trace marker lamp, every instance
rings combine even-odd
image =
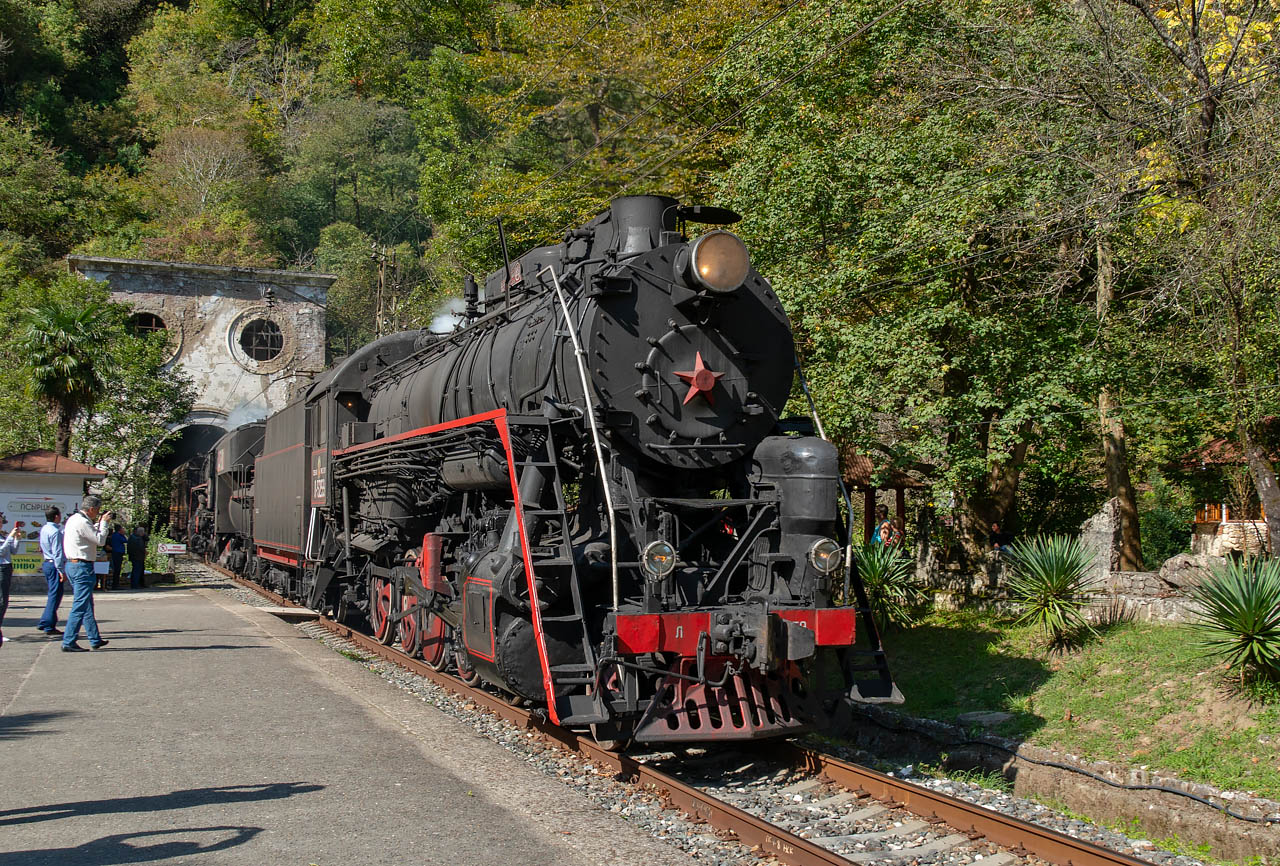
[[[642,563],[644,570],[655,580],[661,580],[672,572],[676,564],[676,552],[670,543],[659,539],[649,544],[643,552]]]
[[[833,540],[828,538],[822,538],[815,542],[811,547],[808,554],[808,559],[813,567],[822,574],[829,575],[835,572],[842,564],[843,552],[839,545]]]

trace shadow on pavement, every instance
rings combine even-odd
[[[180,790],[160,795],[149,795],[102,800],[91,800],[20,808],[0,811],[0,826],[35,823],[77,816],[163,811],[213,805],[281,799],[322,790],[324,785],[292,782],[284,783],[222,786]],[[19,862],[0,859],[0,863]],[[121,837],[112,836],[107,839],[116,839]]]
[[[109,649],[104,649],[103,652],[135,652],[180,651],[229,650],[238,650],[260,648],[266,644],[229,645],[223,644],[198,644],[174,646],[135,647],[115,646],[113,641]],[[115,636],[105,632],[103,637],[110,639]]]
[[[59,711],[57,712],[34,712],[0,716],[0,741],[15,739],[28,736],[60,733],[58,729],[48,728],[36,728],[35,726],[47,723],[59,718],[74,716],[72,712]]]
[[[41,849],[0,853],[0,866],[36,866],[40,864],[99,866],[152,862],[187,856],[208,854],[244,844],[263,831],[260,827],[212,826],[115,834],[76,846],[52,849]],[[209,842],[188,838],[160,841],[154,844],[134,845],[127,840],[139,840],[154,837],[178,835],[189,838],[198,834],[216,834],[224,838],[213,838]]]
[[[5,618],[4,627],[16,633],[19,629],[25,630],[29,629],[35,631],[37,625],[43,614],[43,603],[39,612],[29,615],[19,613],[15,607],[11,606]],[[61,618],[65,620],[65,613]],[[43,633],[38,636],[44,638]]]

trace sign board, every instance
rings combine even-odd
[[[78,506],[80,497],[78,493],[60,493],[54,490],[46,494],[24,490],[0,489],[0,514],[4,515],[0,531],[0,541],[12,529],[16,521],[23,521],[18,551],[12,557],[15,575],[37,575],[42,573],[43,558],[39,546],[39,531],[45,521],[44,511],[55,506],[61,510],[64,520]]]
[[[184,543],[162,543],[158,545],[158,553],[162,555],[178,555],[187,553],[187,545]]]
[[[42,573],[43,563],[43,555],[38,551],[34,553],[19,553],[12,556],[12,562],[15,573],[25,575]]]

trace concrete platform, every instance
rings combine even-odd
[[[44,604],[41,595],[14,595],[3,629],[10,640],[0,650],[0,866],[62,866],[122,864],[297,864],[301,866],[527,864],[676,866],[693,862],[441,713],[263,611],[236,603],[213,590],[174,588],[98,595],[95,608],[109,646],[100,652],[68,654],[33,628]]]

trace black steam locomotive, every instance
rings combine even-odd
[[[209,545],[225,557],[228,544],[242,543],[241,569],[260,583],[341,619],[364,620],[377,639],[541,707],[555,724],[592,727],[600,740],[675,741],[757,738],[822,726],[838,699],[889,700],[897,696],[865,613],[866,601],[848,563],[836,448],[819,437],[784,433],[780,415],[791,390],[796,358],[787,316],[738,236],[718,228],[687,241],[686,222],[724,224],[737,217],[721,209],[682,206],[668,197],[628,196],[557,244],[528,251],[479,284],[466,281],[464,322],[447,336],[417,330],[385,336],[338,362],[262,425],[234,430],[216,445],[205,497]],[[833,592],[862,603],[835,607]],[[858,631],[871,640],[855,650]]]

